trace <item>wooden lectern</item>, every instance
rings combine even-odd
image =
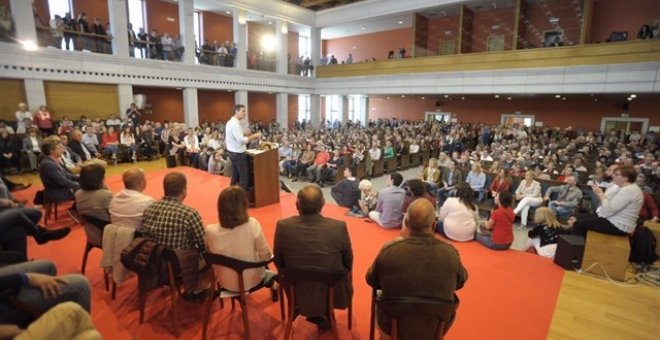
[[[255,150],[251,149],[246,151],[249,158],[250,184],[252,185],[248,194],[250,201],[256,208],[279,202],[279,190],[280,186],[279,176],[278,153],[278,149],[260,150]]]

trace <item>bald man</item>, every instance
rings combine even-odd
[[[279,270],[298,267],[315,268],[333,271],[340,270],[351,271],[353,263],[353,255],[350,239],[345,222],[325,217],[320,214],[325,201],[321,189],[315,185],[307,185],[298,191],[296,205],[300,215],[281,220],[277,222],[274,240],[274,262]],[[308,316],[307,320],[316,324],[322,330],[329,329],[329,323],[326,316],[327,306],[326,290],[316,282],[296,285],[296,302],[300,315]],[[353,289],[351,281],[347,278],[343,281],[336,284],[334,298],[334,308],[345,309],[352,297]]]
[[[125,188],[116,194],[115,194],[110,203],[109,208],[111,223],[132,227],[139,230],[142,226],[143,218],[143,212],[155,199],[142,193],[146,187],[146,179],[142,170],[137,168],[132,168],[124,172],[122,177]]]
[[[98,164],[104,167],[107,167],[107,162],[98,158],[101,155],[97,152],[90,151],[88,147],[82,141],[82,132],[78,130],[71,131],[71,137],[68,143],[69,148],[80,157],[84,164],[88,164],[93,163]]]
[[[421,198],[411,203],[404,218],[402,237],[386,244],[378,254],[366,276],[367,283],[372,287],[381,291],[382,298],[412,297],[435,298],[450,304],[458,304],[458,298],[454,292],[462,287],[467,279],[467,272],[461,262],[458,251],[452,246],[435,238],[433,231],[435,224],[435,210],[428,200]],[[403,339],[423,339],[434,333],[438,322],[430,318],[416,315],[403,318],[399,321],[398,336]],[[391,329],[390,318],[380,309],[377,318],[381,332],[389,336]],[[452,325],[456,311],[452,311],[445,321],[444,332]]]

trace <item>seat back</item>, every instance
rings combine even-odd
[[[331,271],[317,268],[307,267],[299,267],[297,268],[292,268],[280,269],[278,276],[279,275],[283,285],[295,285],[295,283],[302,281],[325,283],[329,287],[334,287],[335,284],[344,278],[347,274],[347,272],[343,270],[336,271]]]
[[[106,225],[110,224],[110,221],[106,221],[89,215],[81,215],[81,221],[83,225],[84,230],[87,237],[87,242],[92,245],[98,247],[102,247],[102,239],[103,231]]]
[[[247,269],[265,267],[274,260],[272,258],[266,261],[256,262],[250,262],[241,260],[223,255],[210,253],[206,252],[208,253],[204,253],[204,258],[208,266],[209,265],[217,265],[229,268],[235,271],[240,278],[242,278],[242,273]],[[211,273],[214,271],[210,271]]]

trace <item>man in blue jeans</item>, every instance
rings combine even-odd
[[[250,134],[244,130],[241,125],[240,121],[246,117],[246,109],[244,105],[239,104],[234,106],[234,114],[227,123],[225,131],[226,135],[226,146],[232,165],[232,173],[230,185],[238,185],[248,192],[249,186],[249,165],[248,156],[245,154],[246,146],[249,142],[262,136],[261,132]]]
[[[75,274],[56,276],[57,272],[55,265],[49,260],[37,260],[36,261],[26,262],[0,267],[0,324],[10,324],[24,327],[33,321],[33,316],[8,302],[12,298],[39,314],[44,313],[59,303],[69,301],[77,303],[89,313],[91,308],[91,287],[89,281],[83,275]]]

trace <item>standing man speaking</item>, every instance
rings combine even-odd
[[[234,114],[231,119],[227,122],[225,131],[226,135],[226,145],[232,165],[232,173],[230,185],[238,185],[247,192],[249,184],[249,168],[248,157],[245,152],[247,144],[252,140],[260,138],[263,135],[259,132],[252,134],[247,130],[244,132],[240,122],[246,115],[246,109],[244,105],[239,104],[234,106]]]

